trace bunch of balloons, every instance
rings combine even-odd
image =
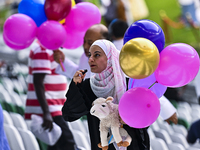
[[[120,53],[119,61],[121,68],[126,75],[130,77],[128,87],[129,90],[121,97],[119,105],[119,113],[124,122],[133,127],[138,128],[143,128],[148,126],[155,122],[160,112],[160,106],[159,99],[165,92],[168,87],[180,87],[185,85],[192,81],[198,73],[200,64],[199,56],[196,50],[191,46],[187,44],[183,43],[175,43],[168,46],[164,48],[165,43],[165,39],[163,31],[161,27],[156,23],[150,20],[145,19],[134,22],[127,30],[124,36],[124,45]]]
[[[92,24],[100,23],[101,19],[101,15],[98,7],[93,4],[89,2],[83,2],[75,4],[74,0],[22,0],[19,4],[18,10],[19,12],[8,17],[4,24],[3,31],[3,38],[6,44],[11,48],[15,50],[21,50],[29,47],[36,38],[39,40],[43,47],[53,50],[63,47],[69,49],[75,49],[83,44],[83,38],[86,31]]]

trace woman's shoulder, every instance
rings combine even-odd
[[[91,89],[90,82],[90,78],[85,79],[82,83],[82,87],[84,90],[88,89],[86,90]]]
[[[82,85],[90,85],[90,78],[86,78],[88,79],[84,79],[82,83],[84,84]]]

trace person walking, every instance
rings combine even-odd
[[[65,94],[67,90],[67,84],[66,77],[55,73],[55,69],[58,64],[54,61],[53,56],[53,51],[43,48],[39,42],[34,43],[31,51],[30,51],[28,68],[29,66],[28,85],[28,89],[26,105],[25,112],[25,119],[30,121],[32,113],[33,114],[43,117],[43,123],[42,125],[45,130],[51,131],[53,127],[53,121],[61,128],[62,132],[61,136],[54,146],[48,146],[48,150],[77,150],[76,145],[72,133],[69,128],[67,122],[63,118],[61,109],[63,105],[66,100],[65,98]]]

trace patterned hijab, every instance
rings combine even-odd
[[[94,45],[96,45],[100,47],[103,50],[107,57],[107,68],[103,71],[100,73],[95,73],[95,75],[90,78],[90,83],[92,90],[97,97],[102,97],[107,98],[108,96],[112,96],[114,99],[114,103],[118,104],[121,97],[124,93],[126,90],[126,82],[124,74],[121,69],[119,63],[119,50],[117,50],[113,43],[107,40],[98,40],[94,42],[91,47]]]

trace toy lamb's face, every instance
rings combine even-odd
[[[93,115],[99,118],[99,119],[107,117],[110,113],[110,108],[109,106],[112,101],[113,101],[113,97],[108,97],[107,99],[100,97],[101,98],[97,98],[93,103],[92,109],[91,107],[90,111],[91,115]]]
[[[107,103],[102,103],[98,104],[94,104],[92,108],[90,110],[91,115],[93,115],[99,118],[104,118],[109,115],[110,111],[110,110]]]

